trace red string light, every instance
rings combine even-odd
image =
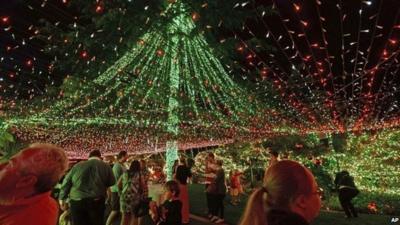
[[[1,17],[1,22],[4,24],[8,24],[9,22],[9,17],[5,16],[3,17]]]
[[[293,4],[294,8],[296,12],[299,12],[301,10],[300,6],[294,3]]]
[[[83,50],[85,51],[82,51],[80,55],[82,59],[83,58],[85,59],[88,58],[88,56],[89,56],[87,51]]]
[[[191,15],[192,20],[196,22],[197,21],[200,19],[200,14],[196,12],[193,12]]]
[[[104,7],[103,6],[99,4],[100,5],[96,5],[95,12],[99,14],[102,13],[103,13],[104,9]]]
[[[33,65],[33,61],[30,59],[28,59],[25,64],[26,64],[27,67],[32,67]]]

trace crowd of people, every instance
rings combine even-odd
[[[192,176],[190,166],[184,156],[176,161],[174,167],[174,179],[167,182],[162,163],[152,163],[148,166],[145,160],[131,159],[125,150],[118,153],[112,165],[103,161],[100,150],[91,151],[87,160],[79,162],[68,169],[68,159],[62,149],[50,144],[33,144],[0,165],[0,224],[5,225],[105,225],[113,225],[120,221],[120,225],[143,225],[143,215],[149,215],[155,225],[174,225],[189,224],[189,198],[188,185]],[[246,208],[240,221],[241,225],[271,225],[286,224],[307,225],[318,215],[321,205],[321,192],[311,171],[299,163],[291,160],[278,160],[277,154],[271,152],[271,160],[265,173],[262,186],[254,190],[248,199]],[[213,223],[224,224],[224,199],[229,192],[232,205],[237,205],[243,192],[241,181],[242,172],[235,170],[231,171],[226,178],[222,160],[216,158],[213,153],[208,153],[204,163],[205,171],[205,197],[207,202],[208,218]],[[353,179],[347,171],[343,171],[334,179],[339,191],[339,198],[347,217],[357,217],[357,213],[351,201],[358,193]],[[58,198],[58,203],[53,197]]]
[[[107,216],[106,225],[116,224],[119,217],[121,225],[138,225],[142,224],[143,217],[149,213],[155,224],[162,224],[167,225],[172,224],[176,225],[189,223],[189,196],[187,187],[187,183],[191,176],[191,173],[184,158],[181,158],[174,169],[174,180],[170,181],[166,181],[165,176],[163,172],[162,165],[153,164],[149,168],[145,160],[133,160],[127,161],[129,157],[126,151],[119,152],[112,166],[102,160],[100,151],[96,150],[90,153],[87,161],[80,162],[73,166],[62,181],[58,198],[60,203],[61,208],[68,216],[60,216],[60,224],[87,225],[97,225],[104,224],[104,217]],[[106,209],[106,203],[112,212],[105,216]]]

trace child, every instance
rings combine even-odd
[[[153,219],[157,225],[181,225],[182,218],[181,214],[182,204],[178,198],[179,194],[179,186],[177,182],[172,180],[165,183],[164,188],[165,188],[164,197],[164,202],[158,210],[154,202],[150,204],[151,215]]]
[[[151,197],[156,203],[157,207],[161,205],[162,201],[163,188],[165,181],[165,176],[163,172],[162,171],[162,167],[158,166],[156,166],[150,175],[149,182],[149,197]]]
[[[239,201],[240,203],[239,196],[243,191],[242,186],[240,181],[240,177],[241,173],[237,170],[236,169],[231,172],[230,183],[231,205],[238,205]]]

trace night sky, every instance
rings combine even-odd
[[[259,69],[263,80],[265,75],[270,82],[283,88],[278,90],[283,98],[301,102],[313,109],[313,102],[317,101],[321,107],[331,108],[333,119],[351,120],[352,123],[362,122],[364,114],[378,121],[398,118],[400,110],[398,106],[400,98],[399,50],[400,26],[400,1],[394,0],[351,1],[343,0],[297,1],[277,0],[273,1],[260,1],[267,6],[271,6],[278,13],[268,16],[259,15],[258,19],[250,20],[243,24],[243,29],[226,34],[228,36],[237,35],[238,54],[244,54],[240,62],[245,71],[253,72]],[[46,86],[59,86],[67,73],[50,73],[54,56],[43,54],[42,49],[47,43],[32,37],[39,34],[44,20],[53,23],[70,24],[73,19],[73,10],[66,8],[63,0],[34,1],[0,0],[0,93],[4,99],[30,99],[45,93]],[[248,49],[240,44],[254,37],[263,38],[272,45],[274,50],[268,49]],[[260,84],[260,77],[246,77],[246,81],[251,81],[256,89]],[[241,5],[246,5],[246,1],[238,1]],[[295,80],[293,73],[300,73]],[[240,73],[239,78],[246,76]],[[294,72],[293,67],[299,69]]]

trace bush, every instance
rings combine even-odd
[[[367,191],[360,190],[360,194],[354,198],[352,202],[353,202],[358,212],[365,213],[381,214],[394,215],[400,215],[400,197],[391,194],[379,193],[365,192]],[[342,210],[338,198],[337,193],[332,195],[332,197],[323,202],[323,208],[330,210]],[[373,206],[376,206],[376,210],[375,210]]]

